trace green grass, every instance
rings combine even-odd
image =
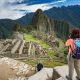
[[[53,50],[46,50],[48,54],[49,57],[55,57],[55,53],[56,54]]]
[[[34,36],[29,34],[25,34],[27,35],[24,35],[24,39],[28,42],[34,42],[40,44],[42,47],[47,49],[51,47],[46,43],[41,40],[40,40],[36,38],[34,38]]]
[[[65,64],[62,62],[57,61],[53,60],[45,59],[41,61],[44,66],[45,67],[50,68],[48,67],[52,68],[56,66],[61,66]],[[34,59],[36,60],[29,60],[31,59],[23,61],[24,62],[27,64],[32,65],[34,67],[37,65],[38,61],[39,60]]]
[[[48,54],[47,56],[51,58],[55,58],[55,60],[53,60],[45,59],[41,60],[45,68],[46,67],[50,67],[61,66],[65,64],[64,62],[61,62],[62,60],[55,61],[57,60],[57,57],[55,56],[56,52],[52,50],[49,50],[49,48],[51,48],[48,44],[43,41],[36,38],[32,35],[30,34],[25,34],[24,37],[25,41],[28,42],[33,42],[37,43],[43,47],[44,49],[45,47],[45,49]],[[36,66],[38,61],[40,60],[33,59],[35,60],[29,59],[30,60],[25,59],[27,60],[22,61],[33,66]],[[62,50],[64,44],[63,44],[62,40],[59,40],[59,46],[60,44],[59,49]]]

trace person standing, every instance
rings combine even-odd
[[[73,29],[69,36],[69,38],[66,42],[65,44],[68,48],[68,53],[67,58],[68,62],[69,72],[68,76],[65,77],[69,80],[72,80],[73,76],[74,68],[75,68],[77,74],[77,78],[76,76],[77,80],[80,80],[80,58],[79,54],[77,59],[77,57],[73,57],[75,50],[76,52],[75,40],[77,42],[78,39],[78,44],[80,47],[80,34],[79,36],[80,32],[79,29]],[[79,50],[78,52],[80,53]]]

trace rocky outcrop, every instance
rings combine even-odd
[[[4,70],[4,76],[5,75],[7,76],[2,77],[3,79],[4,80],[4,77],[6,77],[7,80],[49,80],[53,78],[54,76],[52,75],[55,75],[55,72],[53,68],[44,68],[40,71],[35,74],[35,68],[34,68],[31,66],[22,62],[16,60],[6,57],[2,58],[0,60],[0,69],[1,69],[1,65],[5,65],[4,66],[0,72],[1,73],[1,71],[3,71]],[[56,75],[58,76],[54,79],[56,79],[60,77],[58,73]],[[8,70],[5,71],[6,68]],[[1,74],[0,73],[0,75],[2,75],[3,75],[3,74]],[[10,77],[9,75],[10,73]],[[44,78],[43,76],[44,74]]]
[[[53,71],[53,68],[43,68],[42,70],[33,75],[29,77],[18,77],[8,79],[10,80],[56,80],[61,77],[60,76],[56,71]],[[44,76],[43,77],[43,75],[44,75]],[[54,76],[53,77],[53,75],[54,75]]]
[[[9,67],[15,71],[16,71],[16,75],[27,75],[32,68],[33,67],[29,65],[24,63],[10,58],[5,57],[1,59],[0,60],[0,66],[1,64],[5,64],[9,65]]]
[[[12,80],[52,80],[52,77],[53,78],[53,79],[54,80],[67,80],[66,77],[67,74],[68,76],[68,66],[66,65],[62,66],[58,66],[54,68],[57,74],[55,74],[55,71],[54,73],[52,68],[45,68],[43,69],[39,72],[33,75],[28,78],[23,78],[19,77],[21,78],[11,79]],[[76,80],[76,72],[74,70],[74,73],[73,80]],[[54,78],[55,76],[56,76],[58,77]],[[54,76],[53,77],[52,76],[53,74]],[[44,75],[44,76],[43,77],[43,75]]]
[[[17,60],[16,60],[6,57],[2,58],[0,60],[0,74],[1,72],[0,76],[0,80],[15,80],[18,76],[18,80],[24,80],[25,77],[28,77],[34,74],[35,72],[35,68],[33,68],[33,67],[29,65],[24,63]],[[4,71],[4,72],[3,73],[3,71]],[[4,76],[3,77],[3,75],[4,75]],[[22,78],[19,78],[20,77]]]
[[[31,24],[34,28],[35,29],[39,32],[41,33],[44,32],[44,33],[52,31],[51,30],[51,25],[50,20],[47,15],[43,14],[43,11],[40,9],[38,9],[34,14],[34,16],[33,16]]]
[[[63,38],[67,38],[69,33],[69,30],[70,28],[68,23],[64,21],[61,21],[53,19],[54,20],[50,19],[46,14],[45,15],[41,9],[38,9],[34,14],[33,19],[32,17],[32,21],[31,24],[27,27],[28,31],[30,26],[30,31],[32,29],[33,30],[37,30],[38,37],[39,36],[46,36],[47,33],[48,34],[53,34],[51,35],[55,34],[59,37]],[[32,28],[31,29],[31,27],[32,27]],[[46,34],[45,34],[45,33],[46,33]]]
[[[51,68],[43,68],[42,70],[28,78],[28,80],[55,80],[61,77],[56,71],[55,69]],[[44,74],[44,78],[43,76]]]
[[[52,78],[53,73],[53,69],[51,68],[45,68],[43,69],[39,72],[32,76],[27,79],[29,80],[47,80],[51,78]],[[43,76],[44,74],[44,78]]]
[[[3,78],[3,79],[4,80],[4,78],[5,77],[6,77],[6,80],[8,77],[8,80],[53,80],[51,79],[56,80],[67,80],[66,77],[67,74],[68,76],[68,66],[66,65],[62,66],[58,66],[54,68],[44,68],[40,71],[36,73],[35,72],[35,68],[34,68],[31,66],[22,62],[16,60],[6,57],[2,58],[0,60],[0,72],[1,74],[0,75],[2,75],[2,73],[4,76],[4,77],[2,77],[0,76],[0,78]],[[76,80],[76,72],[74,72],[73,80]],[[3,73],[3,72],[4,70],[4,74]],[[44,78],[43,76],[44,74]],[[6,69],[8,70],[5,70]]]
[[[66,65],[62,66],[59,66],[55,67],[55,69],[57,72],[58,73],[59,73],[61,77],[58,79],[56,80],[67,80],[66,77],[67,74],[68,76],[68,66]],[[73,79],[74,80],[76,80],[76,72],[74,70]]]

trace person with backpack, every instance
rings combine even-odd
[[[72,80],[74,69],[75,68],[77,74],[76,78],[78,79],[76,80],[80,80],[80,30],[78,29],[73,29],[69,36],[69,38],[66,42],[65,44],[68,48],[68,53],[67,57],[68,61],[69,72],[68,76],[65,77],[69,80]]]

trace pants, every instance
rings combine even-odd
[[[77,75],[77,76],[80,80],[80,59],[76,59],[72,58],[72,57],[69,53],[67,57],[68,61],[69,73],[69,77],[72,78],[73,77],[74,69],[75,68]]]

